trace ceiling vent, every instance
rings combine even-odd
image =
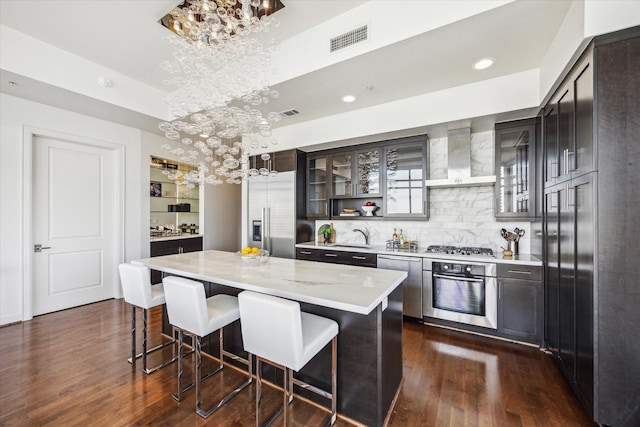
[[[356,44],[368,40],[368,25],[365,25],[358,28],[337,36],[330,39],[330,53],[332,53],[342,49]]]
[[[295,109],[291,109],[289,110],[280,112],[280,114],[285,116],[289,117],[300,114],[301,113],[297,110]]]

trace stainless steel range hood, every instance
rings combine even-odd
[[[470,147],[471,143],[470,128],[462,128],[448,131],[448,179],[425,180],[426,187],[452,187],[490,185],[496,182],[496,175],[471,177],[471,152]]]

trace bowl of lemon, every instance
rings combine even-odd
[[[269,258],[269,251],[261,249],[257,247],[252,247],[246,246],[240,251],[236,253],[240,258],[243,263],[249,265],[258,265],[263,264],[267,262]]]

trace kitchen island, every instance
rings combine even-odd
[[[333,319],[339,324],[338,347],[338,413],[368,426],[382,426],[388,416],[402,380],[402,282],[408,277],[405,272],[341,265],[328,265],[320,263],[271,257],[264,264],[250,265],[234,253],[218,251],[203,251],[142,259],[133,262],[143,264],[166,275],[176,275],[203,282],[208,296],[220,293],[236,295],[244,289],[299,301],[302,310]],[[298,374],[301,379],[326,389],[330,388],[330,351],[326,347],[319,355],[305,366]],[[239,321],[225,330],[225,349],[243,355]],[[203,349],[217,355],[217,339],[203,339]],[[279,385],[281,376],[276,370],[264,375]],[[300,395],[327,405],[313,394],[300,389]],[[170,333],[170,326],[165,321],[164,332]]]

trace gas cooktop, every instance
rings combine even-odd
[[[444,254],[457,255],[465,255],[484,256],[493,257],[493,253],[492,249],[488,248],[474,247],[462,247],[439,245],[431,245],[427,247],[425,252],[428,253]]]

